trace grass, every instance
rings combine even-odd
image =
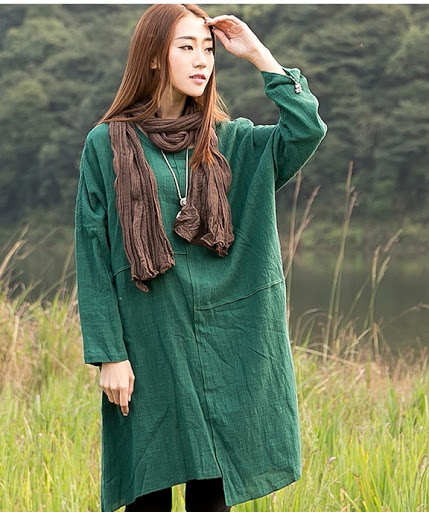
[[[429,378],[427,353],[418,354],[411,358],[384,359],[378,342],[381,334],[374,312],[373,300],[379,282],[388,268],[388,243],[376,251],[367,284],[371,291],[369,313],[362,326],[353,320],[353,311],[341,316],[338,307],[342,262],[339,257],[333,281],[331,308],[327,313],[314,312],[302,318],[291,328],[300,408],[304,476],[296,483],[271,495],[232,508],[237,512],[429,512]],[[14,260],[26,251],[23,239],[10,244],[0,261],[0,512],[99,512],[100,422],[97,370],[83,365],[75,292],[67,294],[60,288],[52,300],[28,300],[29,290],[24,288],[11,290],[9,285]],[[309,208],[290,240],[292,259],[302,233],[309,220]],[[183,486],[174,487],[175,512],[183,511]],[[350,202],[345,201],[345,221],[350,222]],[[322,325],[320,340],[315,334],[315,321]],[[343,254],[346,237],[344,230],[340,246]],[[293,259],[285,262],[291,273]]]
[[[393,368],[372,361],[356,362],[331,358],[324,364],[319,356],[296,346],[294,350],[301,418],[304,473],[301,480],[289,487],[270,496],[235,507],[236,512],[277,511],[427,512],[429,508],[429,405],[428,400],[429,374],[425,357],[411,365],[399,360]],[[23,302],[18,310],[3,297],[0,302],[2,369],[8,360],[7,382],[2,383],[0,410],[0,510],[27,512],[94,512],[99,510],[99,476],[100,442],[99,393],[96,373],[81,363],[79,326],[74,309],[60,302],[27,306]],[[4,345],[15,335],[15,361],[12,365]],[[183,489],[179,486],[175,490],[176,502],[174,512],[183,511]]]

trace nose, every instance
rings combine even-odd
[[[196,49],[194,53],[193,66],[197,68],[205,68],[207,65],[207,60],[208,56],[204,49]]]

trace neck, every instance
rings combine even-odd
[[[181,94],[176,94],[166,91],[162,97],[159,111],[161,118],[168,119],[177,119],[181,117],[185,104],[186,100],[186,96]]]

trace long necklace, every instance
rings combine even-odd
[[[164,152],[161,149],[161,152],[168,167],[174,180],[179,200],[181,207],[184,207],[187,203],[188,187],[189,181],[189,177],[188,154],[188,148],[186,151],[186,155],[185,178],[185,194],[182,198],[181,194],[179,184],[176,176],[173,169],[170,164]],[[179,216],[181,212],[179,212],[178,215]]]

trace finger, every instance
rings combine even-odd
[[[215,26],[215,27],[220,29],[225,32],[231,32],[231,33],[235,32],[239,33],[248,26],[242,21],[232,16],[229,16],[224,19],[221,19],[218,21],[215,20],[211,25]]]
[[[233,23],[234,22],[226,21],[222,21],[214,23],[211,26],[214,28],[221,30],[224,32],[226,32],[230,30],[232,30],[238,26]]]
[[[129,399],[129,388],[122,388],[120,391],[120,400],[119,404],[121,408],[121,410],[124,416],[127,416],[129,411],[129,405],[128,407]]]
[[[106,395],[111,403],[113,400],[113,396],[109,387],[108,384],[103,377],[102,375],[99,382],[99,385],[102,390]]]
[[[116,404],[120,406],[122,405],[121,400],[122,402],[122,397],[123,391],[122,389],[118,389],[114,391],[115,403]]]
[[[114,397],[112,393],[109,389],[102,388],[108,399],[111,403],[115,403],[114,401]]]
[[[208,24],[217,24],[223,22],[227,22],[230,24],[238,24],[243,23],[241,20],[236,17],[232,15],[222,15],[212,18],[207,18],[206,20]]]
[[[215,28],[214,27],[213,32],[215,35],[221,42],[226,48],[230,41],[226,34],[221,30],[217,28]]]
[[[134,383],[135,379],[134,374],[131,374],[129,380],[129,384],[128,395],[129,395],[128,399],[130,402],[131,398],[132,393],[133,395],[134,389]]]

